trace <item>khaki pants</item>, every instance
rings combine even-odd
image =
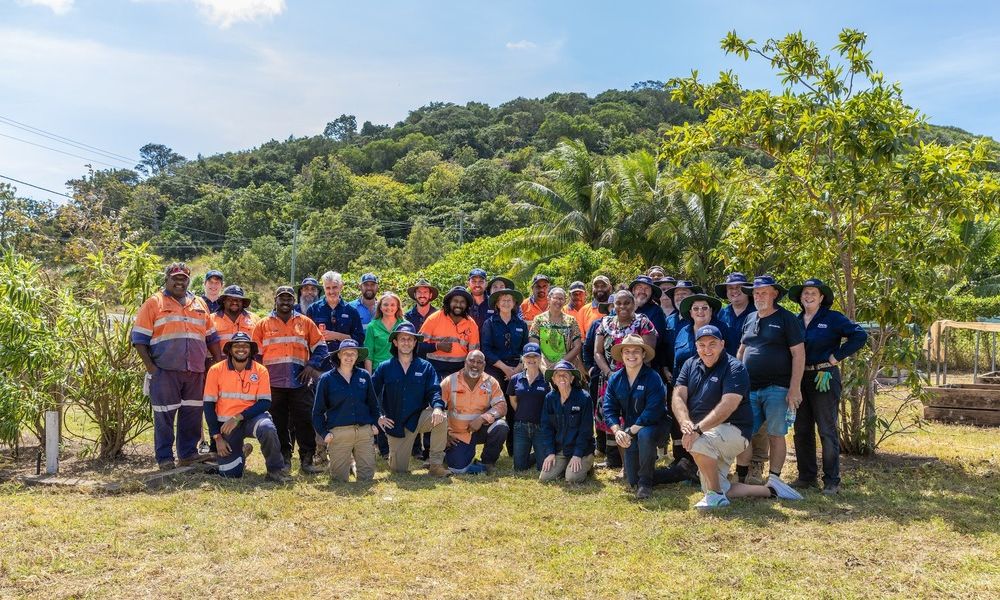
[[[374,479],[376,461],[374,445],[374,439],[371,424],[334,427],[331,432],[333,436],[332,443],[328,445],[329,463],[329,473],[332,479],[347,482],[350,474],[352,458],[356,464],[357,481],[370,481]]]
[[[417,435],[430,432],[429,464],[443,464],[445,450],[447,442],[447,418],[439,425],[432,427],[431,422],[433,411],[433,407],[427,407],[420,415],[417,426],[416,431],[410,431],[404,428],[404,437],[397,437],[387,434],[389,449],[389,470],[396,473],[404,473],[409,472],[409,465],[414,439]]]
[[[555,459],[555,463],[550,471],[540,471],[539,482],[548,482],[557,479],[565,473],[565,478],[568,483],[582,483],[586,479],[594,464],[594,455],[592,454],[581,458],[582,464],[580,470],[576,472],[568,471],[568,466],[570,458],[558,453]]]

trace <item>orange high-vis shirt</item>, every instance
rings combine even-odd
[[[468,353],[479,348],[480,344],[480,336],[478,326],[472,318],[466,316],[455,323],[445,310],[440,310],[427,317],[419,332],[425,336],[424,342],[435,344],[445,342],[452,342],[452,349],[448,352],[444,352],[436,348],[425,357],[429,360],[451,363],[463,363]]]
[[[272,312],[270,316],[259,321],[254,328],[252,338],[257,345],[264,365],[268,368],[272,386],[282,388],[300,388],[303,384],[297,380],[305,366],[309,364],[312,356],[316,369],[327,355],[327,346],[316,324],[309,318],[299,313],[293,313],[287,322],[283,321]]]
[[[468,424],[488,411],[495,420],[505,417],[506,412],[506,403],[501,385],[489,374],[483,373],[477,385],[470,389],[466,382],[462,370],[443,379],[441,386],[441,396],[448,404],[448,426],[449,434],[466,443],[470,443],[472,434]]]
[[[158,291],[147,299],[136,314],[130,338],[133,345],[147,345],[153,362],[162,370],[175,371],[204,372],[208,350],[207,346],[219,341],[206,304],[201,298],[189,293],[180,301],[162,291]]]
[[[547,310],[547,304],[545,308],[540,307],[534,302],[534,298],[529,296],[521,303],[520,308],[523,320],[528,323],[529,323],[537,316]]]
[[[241,332],[251,335],[258,319],[248,311],[244,310],[240,314],[234,321],[222,311],[217,312],[212,315],[212,321],[219,336],[220,343],[223,347],[227,342],[231,340],[234,334]]]
[[[584,304],[577,312],[575,315],[580,325],[582,334],[585,336],[593,322],[607,315],[600,313],[595,300]]]
[[[207,403],[214,402],[216,414],[220,422],[228,421],[252,406],[259,400],[271,400],[270,378],[266,367],[258,362],[251,360],[247,368],[240,372],[233,369],[229,360],[224,360],[212,366],[207,373],[203,400]]]

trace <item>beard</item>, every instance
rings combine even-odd
[[[607,302],[609,297],[610,297],[610,293],[606,291],[595,291],[593,294],[594,298],[600,303]]]
[[[478,369],[466,368],[465,371],[466,376],[472,379],[478,379],[482,375],[483,371],[482,369]]]
[[[375,298],[376,294],[376,292],[370,291],[364,291],[363,290],[362,295],[365,300],[371,300]]]

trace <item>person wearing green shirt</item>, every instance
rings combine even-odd
[[[368,350],[368,356],[365,361],[365,368],[371,373],[382,363],[388,360],[392,357],[390,350],[391,346],[389,339],[390,334],[399,322],[404,321],[400,298],[393,292],[385,292],[378,301],[374,316],[365,333],[364,345]]]

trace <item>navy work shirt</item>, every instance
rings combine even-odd
[[[357,425],[373,425],[377,423],[379,411],[371,375],[363,369],[356,367],[352,369],[350,382],[346,380],[336,368],[322,375],[317,384],[312,415],[313,427],[322,438],[335,427]]]
[[[404,437],[407,430],[416,431],[421,413],[429,406],[445,410],[446,406],[441,397],[441,390],[437,374],[429,362],[415,356],[405,373],[397,356],[395,356],[377,367],[372,376],[376,396],[379,402],[380,413],[393,421],[395,425],[390,429],[386,430],[386,434],[395,437]]]
[[[541,415],[541,425],[539,433],[539,441],[542,454],[546,456],[553,454],[569,457],[585,457],[594,453],[595,447],[593,413],[593,404],[588,392],[574,386],[564,404],[558,390],[551,391],[546,395]]]
[[[476,323],[478,328],[482,331],[483,326],[486,321],[495,311],[489,307],[489,294],[484,294],[482,302],[477,303],[474,296],[469,306],[468,314]]]
[[[408,321],[413,324],[415,329],[419,331],[427,317],[428,317],[438,310],[437,308],[430,306],[429,310],[426,316],[421,314],[418,310],[418,306],[416,305],[404,314],[404,318]]]
[[[667,327],[666,318],[660,305],[650,300],[645,304],[636,308],[635,312],[646,316],[652,323],[656,331],[656,344],[654,345],[655,355],[653,361],[654,366],[669,367],[672,363],[665,361],[671,355],[667,348],[669,341],[669,337],[667,334]]]
[[[694,322],[690,320],[685,320],[681,322],[679,330],[675,332],[674,341],[674,362],[670,365],[672,374],[675,378],[684,364],[690,357],[698,355],[695,344],[695,335]],[[718,328],[724,339],[729,335],[728,327],[720,321],[713,317],[709,324]]]
[[[743,361],[750,375],[751,390],[757,390],[770,386],[790,387],[792,364],[791,347],[804,342],[804,338],[801,321],[785,308],[778,306],[776,312],[762,319],[757,311],[749,315],[745,323],[741,343],[745,347]]]
[[[621,368],[609,377],[603,402],[605,421],[608,426],[617,425],[628,428],[635,424],[642,426],[658,426],[670,423],[670,417],[665,408],[666,389],[659,374],[649,366],[643,364],[633,383],[629,383],[627,368]]]
[[[480,347],[486,358],[486,364],[492,366],[499,360],[510,366],[515,366],[519,361],[523,346],[528,343],[529,327],[523,320],[513,314],[506,324],[498,314],[492,314],[480,327]]]
[[[540,419],[543,404],[546,396],[551,390],[541,370],[535,380],[529,381],[525,370],[514,375],[510,380],[506,389],[508,397],[516,397],[517,406],[513,417],[514,421],[523,421],[538,424]]]
[[[586,333],[585,340],[582,351],[582,361],[585,367],[593,376],[593,370],[597,368],[594,349],[596,341],[597,329],[600,327],[601,319],[597,319],[591,323],[590,327]]]
[[[217,300],[213,301],[209,299],[206,295],[202,295],[201,298],[206,304],[210,313],[215,313],[219,311],[224,308],[223,305],[221,295]]]
[[[860,325],[851,321],[844,314],[826,307],[820,307],[805,330],[804,338],[806,354],[806,365],[813,365],[828,362],[831,353],[839,362],[852,355],[863,347],[867,339],[867,334]],[[800,324],[804,324],[804,313],[800,313],[798,317]],[[843,338],[847,340],[841,343]]]
[[[332,331],[350,335],[361,347],[364,343],[364,330],[360,315],[354,307],[340,299],[336,307],[331,308],[324,296],[309,306],[306,314],[320,327],[321,331]],[[329,340],[327,344],[330,353],[340,348],[340,341]]]
[[[727,326],[728,332],[724,332],[725,344],[726,352],[733,356],[736,356],[742,339],[743,329],[746,319],[752,312],[756,312],[756,306],[751,302],[740,315],[736,315],[731,304],[724,307],[717,316],[718,320]]]
[[[724,394],[739,394],[742,399],[736,408],[724,422],[729,423],[740,429],[741,435],[748,440],[752,437],[753,414],[749,399],[749,375],[745,366],[734,357],[727,354],[721,356],[711,368],[706,367],[699,355],[688,359],[681,368],[674,385],[687,387],[687,407],[691,421],[697,423],[708,415],[721,401]]]

